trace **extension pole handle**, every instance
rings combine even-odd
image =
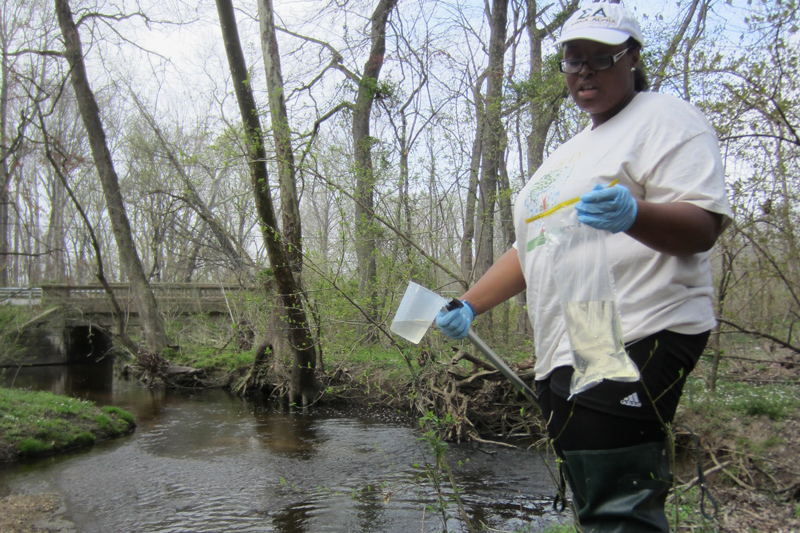
[[[467,339],[480,350],[495,367],[520,390],[521,390],[530,401],[536,403],[536,396],[533,390],[498,356],[471,328],[467,335]]]

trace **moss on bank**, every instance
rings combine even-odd
[[[45,392],[37,392],[4,388],[0,388],[0,463],[28,457],[37,457],[91,445],[98,441],[117,437],[132,432],[136,426],[134,416],[130,413],[115,406],[98,407],[92,402]]]

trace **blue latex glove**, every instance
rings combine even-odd
[[[619,185],[608,187],[597,183],[591,191],[581,196],[575,208],[580,222],[595,228],[616,233],[626,231],[632,226],[637,214],[637,203],[625,186]]]
[[[465,301],[461,301],[464,306],[447,311],[445,310],[440,311],[436,319],[437,326],[448,336],[456,340],[460,340],[466,337],[469,331],[471,323],[474,317],[474,310],[471,305]]]

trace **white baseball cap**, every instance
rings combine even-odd
[[[622,44],[632,37],[641,45],[644,46],[641,30],[637,21],[631,12],[619,4],[606,2],[595,2],[575,12],[563,25],[559,39],[555,42],[557,46],[569,41],[583,39],[614,45]]]

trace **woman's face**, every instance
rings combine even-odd
[[[639,48],[631,48],[617,60],[610,69],[594,71],[585,63],[578,73],[565,75],[570,94],[579,107],[590,114],[595,128],[614,116],[630,102],[635,95],[632,67],[639,61]],[[597,56],[618,54],[627,48],[629,44],[609,45],[587,40],[576,40],[565,43],[563,50],[564,60],[574,59],[587,60]]]

